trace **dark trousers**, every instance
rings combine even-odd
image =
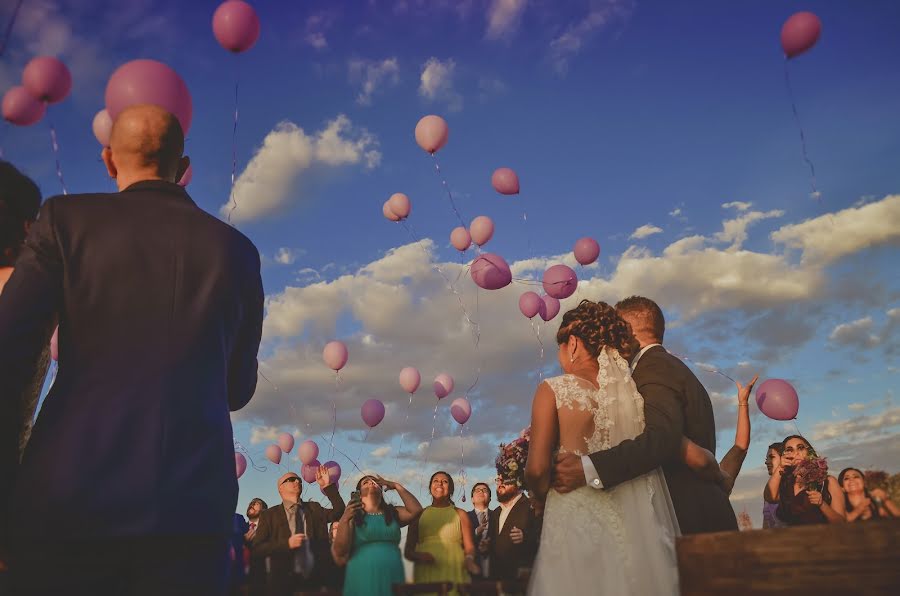
[[[138,596],[218,596],[226,594],[230,559],[227,539],[223,537],[198,537],[175,536],[166,538],[114,539],[102,541],[15,545],[10,557],[10,577],[14,596],[39,596],[59,594],[78,594]]]

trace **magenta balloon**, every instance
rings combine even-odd
[[[22,79],[23,85],[33,97],[41,101],[51,103],[57,103],[65,99],[71,91],[72,81],[71,73],[64,63],[55,57],[41,56],[32,59],[26,66],[23,72]]]
[[[337,484],[341,476],[342,471],[340,466],[337,462],[333,461],[328,461],[323,464],[326,468],[328,472],[330,480],[332,484]]]
[[[442,399],[447,396],[452,392],[455,385],[453,378],[448,373],[441,373],[435,377],[433,385],[434,393],[438,399]]]
[[[23,86],[18,86],[10,89],[5,93],[2,103],[2,114],[4,119],[13,124],[20,126],[29,126],[39,121],[43,116],[46,110],[46,104],[32,96]]]
[[[310,464],[315,461],[319,453],[319,449],[316,443],[311,440],[305,440],[298,448],[298,459],[304,464]]]
[[[541,313],[541,318],[545,321],[549,321],[556,317],[562,308],[559,300],[549,295],[545,295],[541,297],[544,307]]]
[[[218,7],[213,16],[212,25],[215,38],[223,48],[235,53],[239,53],[250,49],[258,39],[260,31],[260,23],[257,15],[252,6],[241,0],[228,0]]]
[[[413,367],[406,367],[401,370],[399,377],[399,382],[404,391],[411,394],[416,392],[421,382],[421,376],[418,370]]]
[[[390,201],[388,200],[383,203],[383,210],[382,210],[384,217],[391,221],[396,222],[400,221],[402,219],[393,212],[390,207]]]
[[[272,444],[266,447],[265,453],[265,457],[271,461],[272,463],[279,464],[281,460],[282,452],[280,447],[276,444]]]
[[[559,264],[551,267],[546,270],[543,277],[543,287],[546,294],[558,299],[564,299],[570,296],[576,291],[578,279],[576,273],[569,267],[563,264]]]
[[[58,351],[58,337],[59,327],[57,326],[51,338],[50,343],[50,347],[51,357],[54,361],[58,361],[59,356]]]
[[[576,261],[582,265],[588,265],[596,261],[600,253],[600,244],[595,240],[588,237],[578,239],[573,250]]]
[[[383,419],[385,415],[385,406],[379,399],[369,399],[361,406],[361,416],[364,422],[369,428],[373,428],[379,424]]]
[[[146,59],[141,59],[129,62],[121,66],[112,74],[106,87],[105,96],[106,108],[113,122],[125,108],[140,104],[150,104],[160,106],[177,117],[186,136],[190,128],[192,119],[192,100],[187,86],[178,74],[170,67],[160,62]]]
[[[449,128],[445,120],[439,116],[435,115],[429,115],[422,118],[417,124],[415,130],[415,138],[418,145],[426,152],[433,154],[446,145],[449,135]]]
[[[516,173],[511,168],[499,168],[493,173],[491,181],[494,189],[499,193],[505,195],[512,195],[520,193],[519,181]]]
[[[486,216],[478,216],[470,223],[469,231],[472,241],[479,246],[483,246],[485,244],[492,238],[494,231],[494,224],[490,217]]]
[[[529,319],[538,314],[542,301],[540,296],[536,293],[528,290],[521,295],[518,302],[521,313]]]
[[[388,200],[388,206],[391,212],[401,220],[407,218],[411,211],[411,204],[409,198],[404,193],[394,193]]]
[[[451,232],[450,239],[452,246],[460,251],[464,251],[468,249],[472,242],[471,236],[468,230],[462,226],[458,226]]]
[[[189,164],[187,169],[185,171],[178,183],[180,186],[185,187],[191,182],[192,178],[192,164]]]
[[[247,465],[246,459],[243,454],[235,452],[236,477],[239,478],[243,475],[246,469]]]
[[[294,436],[290,433],[285,432],[280,434],[277,440],[278,445],[284,453],[290,453],[294,446],[295,442]]]
[[[327,366],[333,370],[337,371],[342,369],[346,365],[349,356],[347,348],[343,342],[339,341],[332,341],[327,344],[323,351],[323,359]]]
[[[473,280],[479,287],[489,290],[496,290],[511,284],[512,276],[509,266],[501,256],[491,253],[484,253],[476,258],[473,262],[470,270],[470,274]]]
[[[466,423],[470,417],[472,412],[470,404],[466,398],[460,397],[453,401],[450,408],[452,417],[461,425]]]
[[[101,145],[105,147],[109,146],[111,130],[112,128],[112,120],[106,109],[104,109],[97,112],[92,122],[92,129],[95,137]]]
[[[817,16],[810,12],[798,12],[789,17],[782,27],[781,34],[781,44],[786,57],[790,59],[805,52],[814,46],[818,40],[821,32],[821,22]]]
[[[300,474],[304,481],[308,483],[312,483],[316,482],[316,475],[319,468],[321,464],[317,459],[313,459],[310,463],[305,464],[301,466],[301,472]]]
[[[796,418],[799,408],[799,399],[796,390],[786,381],[779,379],[768,379],[757,388],[756,395],[756,402],[761,412],[771,419],[783,421]]]

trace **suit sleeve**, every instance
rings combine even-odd
[[[332,506],[332,509],[324,509],[324,511],[326,522],[330,523],[339,520],[342,516],[345,510],[345,504],[339,493],[338,488],[333,484],[329,484],[323,491],[326,496],[329,500]]]
[[[259,254],[255,252],[255,264],[253,278],[247,290],[243,310],[243,314],[236,342],[229,361],[228,383],[229,407],[231,411],[239,410],[247,404],[256,390],[258,369],[257,356],[261,339],[264,305],[264,295],[260,271]]]
[[[644,400],[645,416],[645,431],[635,438],[622,441],[619,445],[590,455],[604,488],[608,489],[649,472],[678,455],[684,425],[681,400],[678,391],[670,384],[672,375],[667,375],[664,361],[655,360],[647,362],[642,375],[645,380],[639,388]]]
[[[254,558],[264,558],[273,554],[280,553],[285,553],[290,551],[287,539],[280,540],[276,540],[273,524],[272,516],[264,514],[260,516],[259,523],[251,544],[251,556]]]

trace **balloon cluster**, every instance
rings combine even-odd
[[[69,95],[72,85],[71,73],[64,63],[57,58],[49,56],[40,56],[32,59],[26,66],[22,75],[21,85],[11,88],[5,93],[2,103],[2,115],[5,120],[17,126],[30,126],[41,120],[45,114],[47,105],[61,102]]]

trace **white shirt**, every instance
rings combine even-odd
[[[519,495],[505,504],[501,501],[500,504],[501,512],[500,512],[498,533],[502,531],[506,520],[511,510],[522,497],[522,492]]]
[[[593,463],[588,455],[583,455],[581,459],[587,485],[595,489],[602,489],[603,486],[595,467]],[[653,343],[642,348],[632,361],[630,367],[631,372],[633,373],[641,357],[650,349],[657,346],[661,346],[661,343]]]

